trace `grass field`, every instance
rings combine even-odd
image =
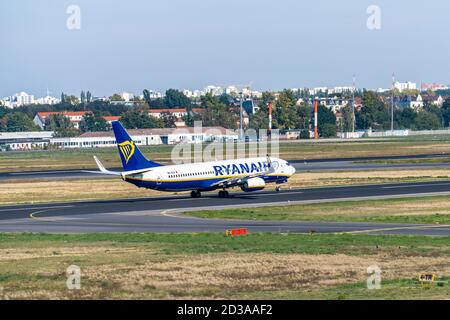
[[[408,223],[427,224],[440,224],[445,225],[450,224],[450,196],[433,196],[429,197],[410,197],[390,199],[374,200],[348,201],[306,204],[283,206],[274,206],[254,208],[199,211],[191,211],[185,213],[189,215],[204,218],[238,219],[253,220],[317,221],[356,222]]]
[[[405,236],[329,235],[277,234],[253,234],[239,238],[228,238],[220,234],[80,234],[76,235],[22,234],[0,234],[0,298],[9,299],[124,298],[150,299],[235,298],[338,299],[380,298],[393,299],[444,299],[450,296],[450,285],[438,286],[422,286],[416,279],[421,272],[434,272],[441,280],[448,280],[450,272],[448,239],[437,237]],[[80,290],[67,290],[66,285],[66,268],[73,264],[80,266],[82,275]],[[367,267],[376,265],[381,269],[382,287],[379,291],[366,289]]]
[[[151,190],[138,188],[117,178],[100,178],[95,179],[42,180],[13,180],[3,181],[0,185],[0,205],[20,203],[55,202],[87,200],[148,197],[165,195],[169,194]],[[450,169],[425,169],[423,170],[384,170],[365,172],[361,171],[347,172],[342,171],[314,172],[304,172],[295,174],[283,188],[308,188],[337,185],[401,182],[418,182],[442,180],[450,179]],[[274,189],[274,185],[266,187]]]
[[[450,153],[450,136],[429,136],[431,137],[397,138],[370,140],[331,142],[280,142],[280,156],[284,159],[322,159],[326,158],[399,155]],[[97,155],[107,167],[120,167],[120,159],[116,148],[94,148],[92,149],[60,150],[54,151],[14,152],[0,153],[0,171],[15,171],[61,169],[95,168],[95,164],[92,158],[93,155]],[[142,147],[143,152],[150,158],[156,161],[171,163],[172,146],[163,145],[161,146]]]

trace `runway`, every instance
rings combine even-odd
[[[173,196],[138,199],[122,199],[116,200],[9,206],[0,207],[0,232],[56,232],[60,233],[83,232],[224,232],[226,228],[247,227],[252,232],[296,232],[339,233],[343,232],[381,234],[405,234],[450,236],[450,226],[365,223],[303,222],[299,221],[277,222],[222,220],[191,218],[179,213],[183,211],[215,208],[252,207],[266,205],[281,205],[316,202],[383,198],[438,194],[450,194],[450,181],[441,181],[437,182],[390,184],[288,190],[277,192],[270,191],[253,193],[233,193],[230,198],[218,198],[215,193],[207,194],[197,200],[186,196]]]
[[[449,158],[450,154],[427,154],[422,155],[385,156],[375,157],[340,158],[324,159],[320,159],[290,160],[289,162],[295,167],[298,172],[307,171],[331,171],[348,170],[359,171],[377,169],[429,169],[450,168],[450,162],[408,163],[390,163],[386,164],[380,163],[372,163],[369,161],[395,160],[430,159]],[[36,171],[14,172],[0,172],[0,181],[5,180],[22,180],[45,179],[63,179],[86,178],[94,179],[99,178],[105,179],[111,177],[90,172],[86,169],[66,169],[64,170],[46,170]],[[108,168],[113,171],[122,171],[122,168]],[[95,167],[89,170],[97,170]]]

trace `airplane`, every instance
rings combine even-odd
[[[119,121],[113,121],[112,126],[115,136],[124,171],[120,172],[107,170],[95,155],[94,159],[100,171],[90,171],[97,173],[119,176],[125,181],[138,187],[170,192],[185,191],[191,191],[191,198],[200,198],[202,192],[212,191],[220,189],[218,196],[224,198],[229,196],[227,188],[240,187],[242,191],[247,192],[259,191],[265,188],[266,184],[273,183],[279,185],[287,182],[290,177],[295,173],[295,168],[286,161],[281,159],[270,157],[247,158],[231,160],[173,165],[165,165],[148,160],[142,153]],[[280,187],[276,186],[276,191],[280,191]]]

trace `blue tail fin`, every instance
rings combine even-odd
[[[141,152],[138,147],[133,141],[121,123],[117,121],[113,121],[112,125],[116,140],[124,171],[130,171],[143,169],[161,166],[161,164],[148,160]]]

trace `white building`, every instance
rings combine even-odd
[[[239,92],[239,91],[236,86],[230,85],[232,86],[228,86],[225,90],[225,93],[230,95],[233,94],[238,94]]]
[[[405,90],[417,90],[417,84],[413,82],[403,82],[405,83],[399,82],[398,81],[394,83],[394,88],[402,92]]]
[[[219,86],[209,85],[205,87],[204,92],[206,94],[210,93],[211,94],[215,96],[219,96],[219,95],[223,94],[224,90]]]
[[[34,101],[38,104],[52,105],[56,104],[60,102],[60,99],[59,99],[55,97],[49,96],[47,94],[47,96],[40,98]]]
[[[198,143],[229,140],[233,141],[238,139],[238,134],[233,131],[229,131],[222,127],[213,127],[191,128],[175,129],[166,128],[156,129],[133,129],[127,130],[135,143],[142,146],[167,144],[172,145],[182,143]],[[107,147],[115,147],[116,143],[114,135],[112,131],[106,132],[87,132],[78,137],[70,138],[55,138],[51,139],[50,143],[55,146],[61,148],[84,148]]]
[[[41,149],[48,145],[54,133],[53,131],[40,131],[36,132],[0,132],[0,150],[26,150]]]
[[[34,95],[30,95],[25,92],[21,92],[12,96],[3,98],[2,101],[3,101],[3,105],[9,108],[13,108],[31,104],[35,103]]]
[[[192,91],[188,89],[185,89],[182,91],[185,96],[189,98],[193,97],[194,94],[193,91]]]
[[[422,96],[420,94],[416,96],[418,97],[414,97],[411,99],[410,106],[411,108],[417,111],[423,108],[424,106],[424,102]]]
[[[320,93],[325,93],[329,90],[328,89],[327,87],[318,87],[310,89],[309,90],[309,94],[312,95],[316,95]]]
[[[133,100],[134,98],[134,94],[132,93],[127,92],[123,92],[119,94],[124,101],[128,102]]]

